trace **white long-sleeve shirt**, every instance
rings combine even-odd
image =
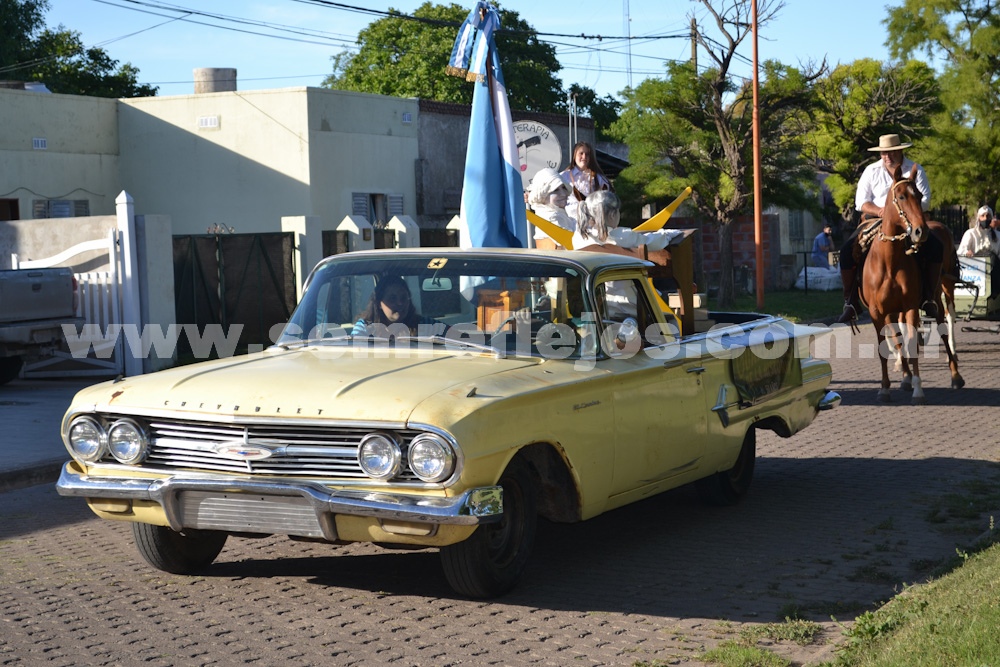
[[[858,184],[856,194],[855,209],[861,212],[864,202],[871,202],[879,207],[884,207],[887,198],[893,183],[893,175],[888,172],[880,160],[867,166],[863,172]],[[922,195],[921,204],[924,211],[929,210],[931,192],[928,179],[925,172],[921,166],[917,164],[917,171],[915,185]],[[904,156],[901,167],[903,176],[907,176],[915,163]]]
[[[608,239],[603,243],[595,239],[585,239],[577,229],[573,237],[573,247],[578,250],[590,245],[614,245],[624,248],[633,248],[644,244],[648,250],[661,250],[669,245],[671,241],[684,233],[680,230],[663,229],[652,232],[637,232],[628,228],[617,227],[609,230]]]
[[[964,233],[957,250],[958,256],[967,256],[971,253],[972,256],[985,256],[991,253],[1000,254],[1000,233],[991,234],[991,227],[982,227],[978,226],[969,229]]]

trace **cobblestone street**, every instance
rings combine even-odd
[[[737,635],[744,624],[772,622],[794,613],[822,624],[825,631],[811,647],[779,643],[769,647],[800,665],[831,659],[842,623],[892,597],[904,584],[918,582],[989,528],[989,513],[964,519],[933,512],[943,497],[970,482],[1000,483],[1000,336],[986,332],[958,334],[965,389],[951,391],[945,358],[920,360],[928,405],[911,407],[908,396],[894,388],[892,404],[877,404],[878,363],[867,354],[876,339],[869,324],[847,349],[835,349],[833,389],[842,395],[844,403],[789,440],[761,432],[755,478],[748,498],[734,508],[708,508],[685,487],[573,526],[541,522],[535,552],[519,588],[502,599],[483,602],[454,597],[445,581],[435,551],[392,552],[368,545],[334,546],[273,537],[256,540],[231,538],[215,564],[201,577],[174,576],[149,568],[134,549],[129,524],[97,520],[79,499],[58,498],[51,483],[0,495],[0,665],[571,665],[696,664],[699,653]]]

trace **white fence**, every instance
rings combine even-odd
[[[19,261],[17,254],[12,255],[12,269],[45,268],[66,264],[79,255],[101,251],[107,255],[107,271],[74,273],[78,290],[76,316],[84,319],[83,328],[77,332],[78,342],[92,345],[86,357],[60,351],[51,357],[23,366],[23,377],[112,377],[120,374],[137,375],[142,373],[142,360],[126,354],[123,338],[118,332],[121,326],[128,324],[140,325],[136,265],[134,207],[131,197],[123,191],[117,199],[117,226],[109,228],[105,237],[82,242],[51,257],[34,260]]]

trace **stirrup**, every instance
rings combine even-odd
[[[921,305],[921,309],[928,318],[936,318],[938,315],[938,308],[936,302],[932,300],[925,300]]]
[[[837,318],[836,322],[841,323],[849,323],[857,321],[858,315],[856,308],[850,301],[844,303],[844,312]],[[850,314],[848,314],[848,309],[850,309]]]
[[[856,307],[848,300],[845,304],[844,311],[836,321],[837,323],[848,324],[853,335],[860,334],[860,328],[858,325],[858,312]]]

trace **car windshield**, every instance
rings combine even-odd
[[[382,257],[339,258],[321,265],[313,274],[305,294],[277,343],[284,346],[350,343],[410,345],[417,343],[459,347],[508,355],[552,356],[558,358],[574,358],[589,353],[584,342],[595,324],[580,268],[568,263],[544,260],[454,256],[450,255],[410,257],[389,254]]]

